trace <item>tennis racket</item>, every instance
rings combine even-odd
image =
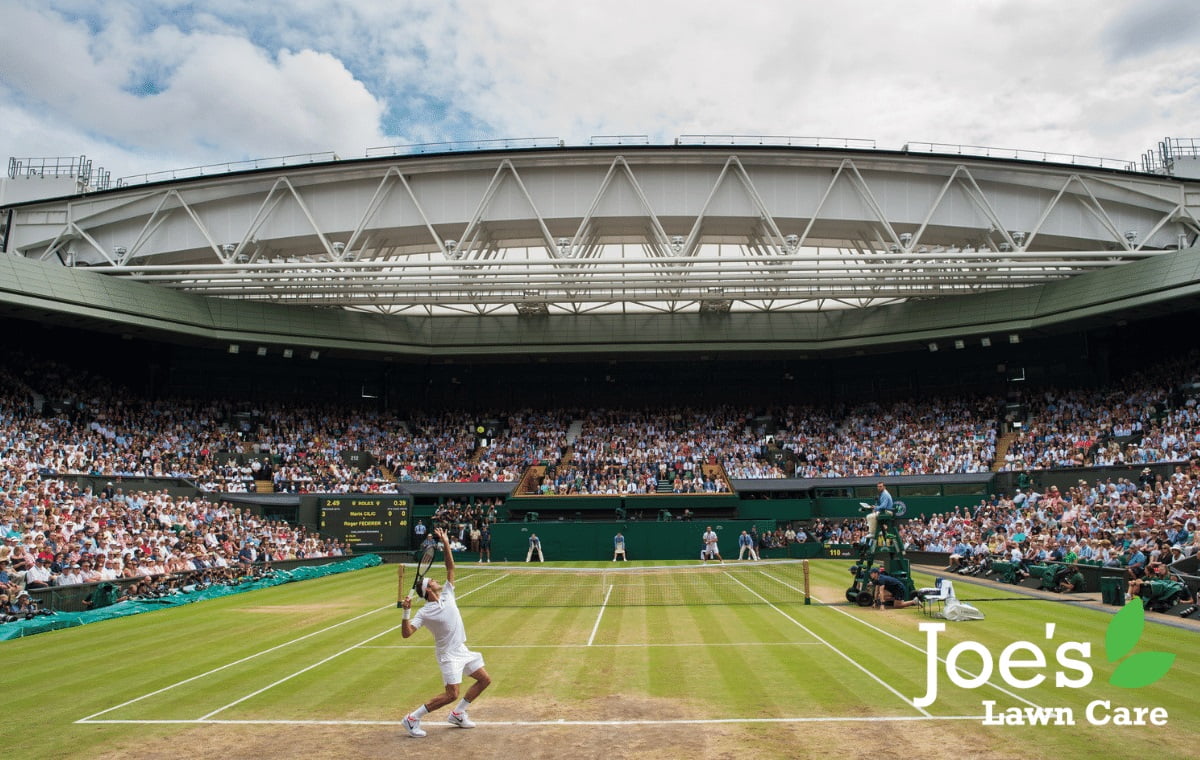
[[[412,592],[416,595],[420,596],[420,587],[425,576],[428,572],[434,561],[435,555],[435,546],[431,544],[426,549],[418,561],[416,574],[412,588]]]
[[[397,574],[398,578],[397,583],[397,608],[402,607],[402,602],[405,595],[404,577],[405,571],[405,566],[402,562],[398,564]]]

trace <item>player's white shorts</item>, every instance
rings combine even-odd
[[[439,659],[439,665],[445,685],[462,683],[463,675],[473,673],[484,666],[484,660],[481,654],[464,649],[460,652],[453,653],[446,655],[444,659]]]

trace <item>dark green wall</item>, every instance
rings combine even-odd
[[[723,520],[710,522],[608,522],[576,523],[572,522],[500,523],[494,528],[492,557],[496,561],[523,561],[527,552],[530,533],[536,533],[541,540],[546,561],[591,561],[612,559],[614,534],[619,530],[625,535],[628,559],[632,560],[699,559],[702,532],[710,523],[720,537],[719,547],[725,559],[736,558],[738,550],[737,535],[755,525],[761,531],[775,529],[774,521]]]
[[[803,498],[788,498],[784,499],[742,499],[738,505],[738,516],[745,519],[763,519],[783,521],[807,520],[813,517],[814,500]]]

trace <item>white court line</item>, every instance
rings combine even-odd
[[[731,580],[733,580],[777,612],[799,627],[811,636],[827,646],[833,651],[860,670],[903,701],[929,718],[934,717],[923,708],[918,707],[909,699],[852,658],[767,600],[733,575],[727,574]]]
[[[320,634],[382,611],[395,608],[389,604],[286,642],[210,670],[206,672],[183,680],[95,713],[75,721],[77,723],[95,722],[96,717],[116,710],[138,702],[227,669],[244,663],[263,655],[291,645]],[[491,581],[485,586],[503,579],[510,574],[507,573]],[[467,595],[473,592],[468,592],[462,595]]]
[[[402,623],[372,636],[360,643],[353,645],[319,661],[240,698],[201,717],[198,721],[203,721],[218,713],[237,705],[293,678],[328,662],[345,653],[357,648],[360,644],[368,642],[392,632],[402,627]]]
[[[111,707],[76,721],[78,723],[87,722],[96,717],[150,697],[155,696],[180,686],[246,662],[255,658],[328,631],[370,615],[392,608],[389,604],[308,634],[275,646],[178,682]]]
[[[367,643],[396,630],[402,627],[403,623],[387,629],[343,650],[310,665],[258,690],[244,696],[197,719],[203,721],[214,715],[252,698],[293,678],[328,662]],[[463,594],[462,598],[468,596],[472,593],[508,577],[508,573]]]
[[[626,643],[592,644],[592,648],[652,648],[701,647],[705,648],[722,647],[790,646],[821,646],[820,642],[812,641],[802,642],[734,642],[712,643],[697,642],[691,643]],[[472,643],[472,649],[576,649],[584,646],[577,644],[533,644],[493,645]],[[405,650],[434,649],[433,645],[363,645],[362,649],[401,649]]]
[[[491,721],[474,720],[477,726],[557,727],[562,726],[651,726],[729,724],[843,723],[878,722],[911,722],[982,721],[987,716],[865,716],[859,715],[776,718],[736,718],[657,720],[595,720]],[[88,722],[95,724],[192,724],[234,725],[355,726],[402,726],[404,721],[382,720],[316,720],[250,719],[243,720],[221,719],[208,720],[198,719],[155,720],[103,719]],[[446,726],[446,730],[453,730],[452,726]]]
[[[596,621],[586,646],[592,646],[594,640],[602,617],[613,589],[615,585],[611,584],[610,585],[600,609],[598,613]]]
[[[810,597],[819,605],[838,612],[878,632],[928,656],[926,649],[914,644],[849,613],[835,605],[827,604],[814,596]],[[1035,703],[988,680],[986,684],[1009,696],[1030,706],[1040,709],[1044,709]],[[801,590],[780,579],[770,575],[764,571],[759,571],[766,577],[796,591]],[[956,663],[955,670],[972,678],[977,678],[979,674],[970,671]],[[948,665],[946,658],[938,656],[937,660]]]

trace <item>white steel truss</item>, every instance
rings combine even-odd
[[[1045,283],[1192,245],[1200,233],[1197,187],[1173,178],[1003,161],[820,150],[752,152],[688,148],[634,150],[563,151],[362,161],[166,183],[13,207],[9,232],[9,252],[209,296],[363,310],[385,313],[548,315],[604,312],[767,311],[863,308],[911,298],[978,293]]]

